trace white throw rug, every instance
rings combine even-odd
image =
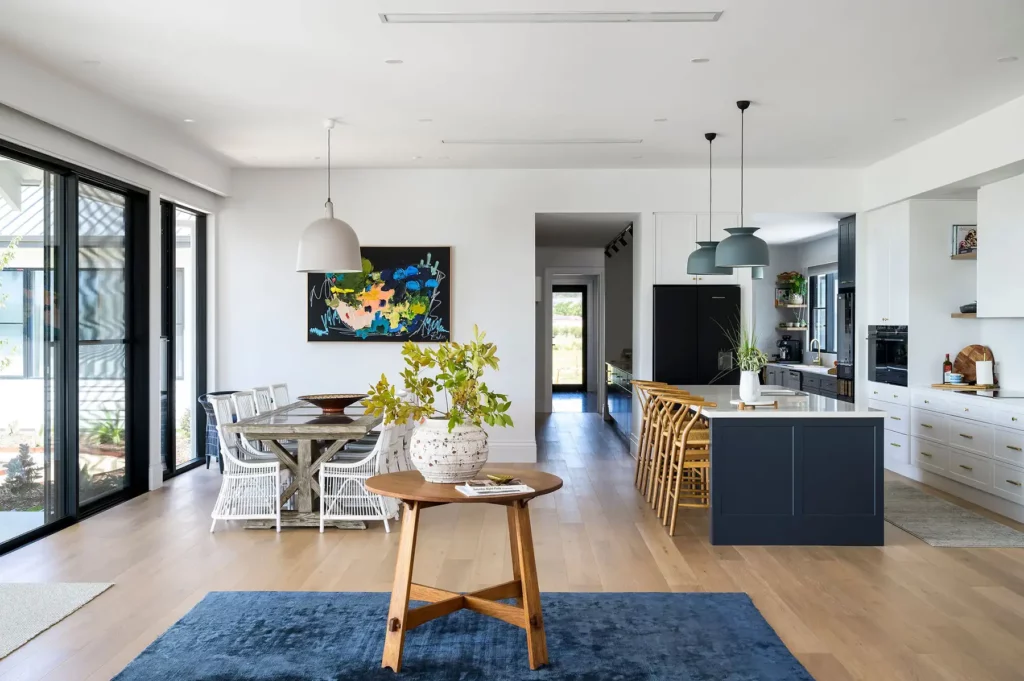
[[[112,586],[112,583],[2,583],[0,590],[0,660],[16,649],[83,606]]]

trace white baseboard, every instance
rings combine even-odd
[[[629,438],[629,446],[631,455],[635,458],[637,457],[639,448],[639,440],[635,434],[631,434]]]
[[[910,464],[902,463],[886,462],[885,468],[899,474],[975,504],[993,512],[1024,523],[1024,506],[1009,501],[945,477],[921,469]]]
[[[162,464],[151,466],[149,470],[149,490],[152,491],[161,488],[163,484],[163,468]]]
[[[493,442],[489,443],[488,461],[500,463],[535,463],[537,460],[537,449],[536,442],[501,442],[497,443]]]

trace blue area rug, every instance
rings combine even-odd
[[[385,680],[434,681],[506,681],[524,679],[551,681],[814,681],[789,652],[745,593],[544,593],[542,598],[551,664],[536,671],[529,670],[524,630],[466,610],[427,623],[407,634],[401,675],[380,668],[389,598],[385,593],[245,592],[212,592],[143,652],[116,677],[117,681],[197,680],[214,681],[258,680],[289,681]]]

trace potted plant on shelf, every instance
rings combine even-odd
[[[410,442],[410,458],[427,482],[456,483],[471,480],[485,464],[488,456],[487,434],[482,425],[510,427],[514,424],[507,412],[511,404],[506,395],[492,392],[482,380],[485,369],[497,370],[499,362],[494,343],[485,342],[485,334],[474,325],[474,340],[470,343],[445,342],[434,349],[421,347],[411,341],[403,344],[402,353],[407,367],[401,374],[406,395],[400,395],[384,375],[375,386],[371,386],[364,402],[367,413],[382,417],[385,423],[404,423],[411,419],[417,424]],[[444,395],[444,409],[435,403],[440,392]],[[423,370],[435,370],[434,375],[422,375]]]
[[[805,276],[801,273],[795,272],[790,280],[792,288],[791,298],[791,304],[796,305],[803,305],[807,291],[807,281]]]
[[[738,365],[741,371],[739,391],[739,399],[746,404],[757,402],[760,397],[760,387],[759,374],[761,370],[768,362],[768,355],[758,347],[757,335],[744,326],[740,325],[728,333],[729,340],[735,351]]]

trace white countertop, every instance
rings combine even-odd
[[[739,400],[739,386],[703,385],[680,385],[675,387],[680,388],[717,404],[715,408],[703,408],[701,413],[710,418],[829,418],[843,417],[864,418],[883,418],[884,412],[871,409],[865,405],[857,405],[818,395],[814,395],[777,386],[762,386],[762,392],[776,392],[785,394],[763,394],[762,399],[778,400],[779,408],[761,407],[740,411],[738,405],[730,404],[730,400]]]
[[[825,375],[836,375],[834,374],[829,374],[829,367],[825,366],[801,364],[775,363],[774,362],[767,365],[769,366],[800,371]]]

